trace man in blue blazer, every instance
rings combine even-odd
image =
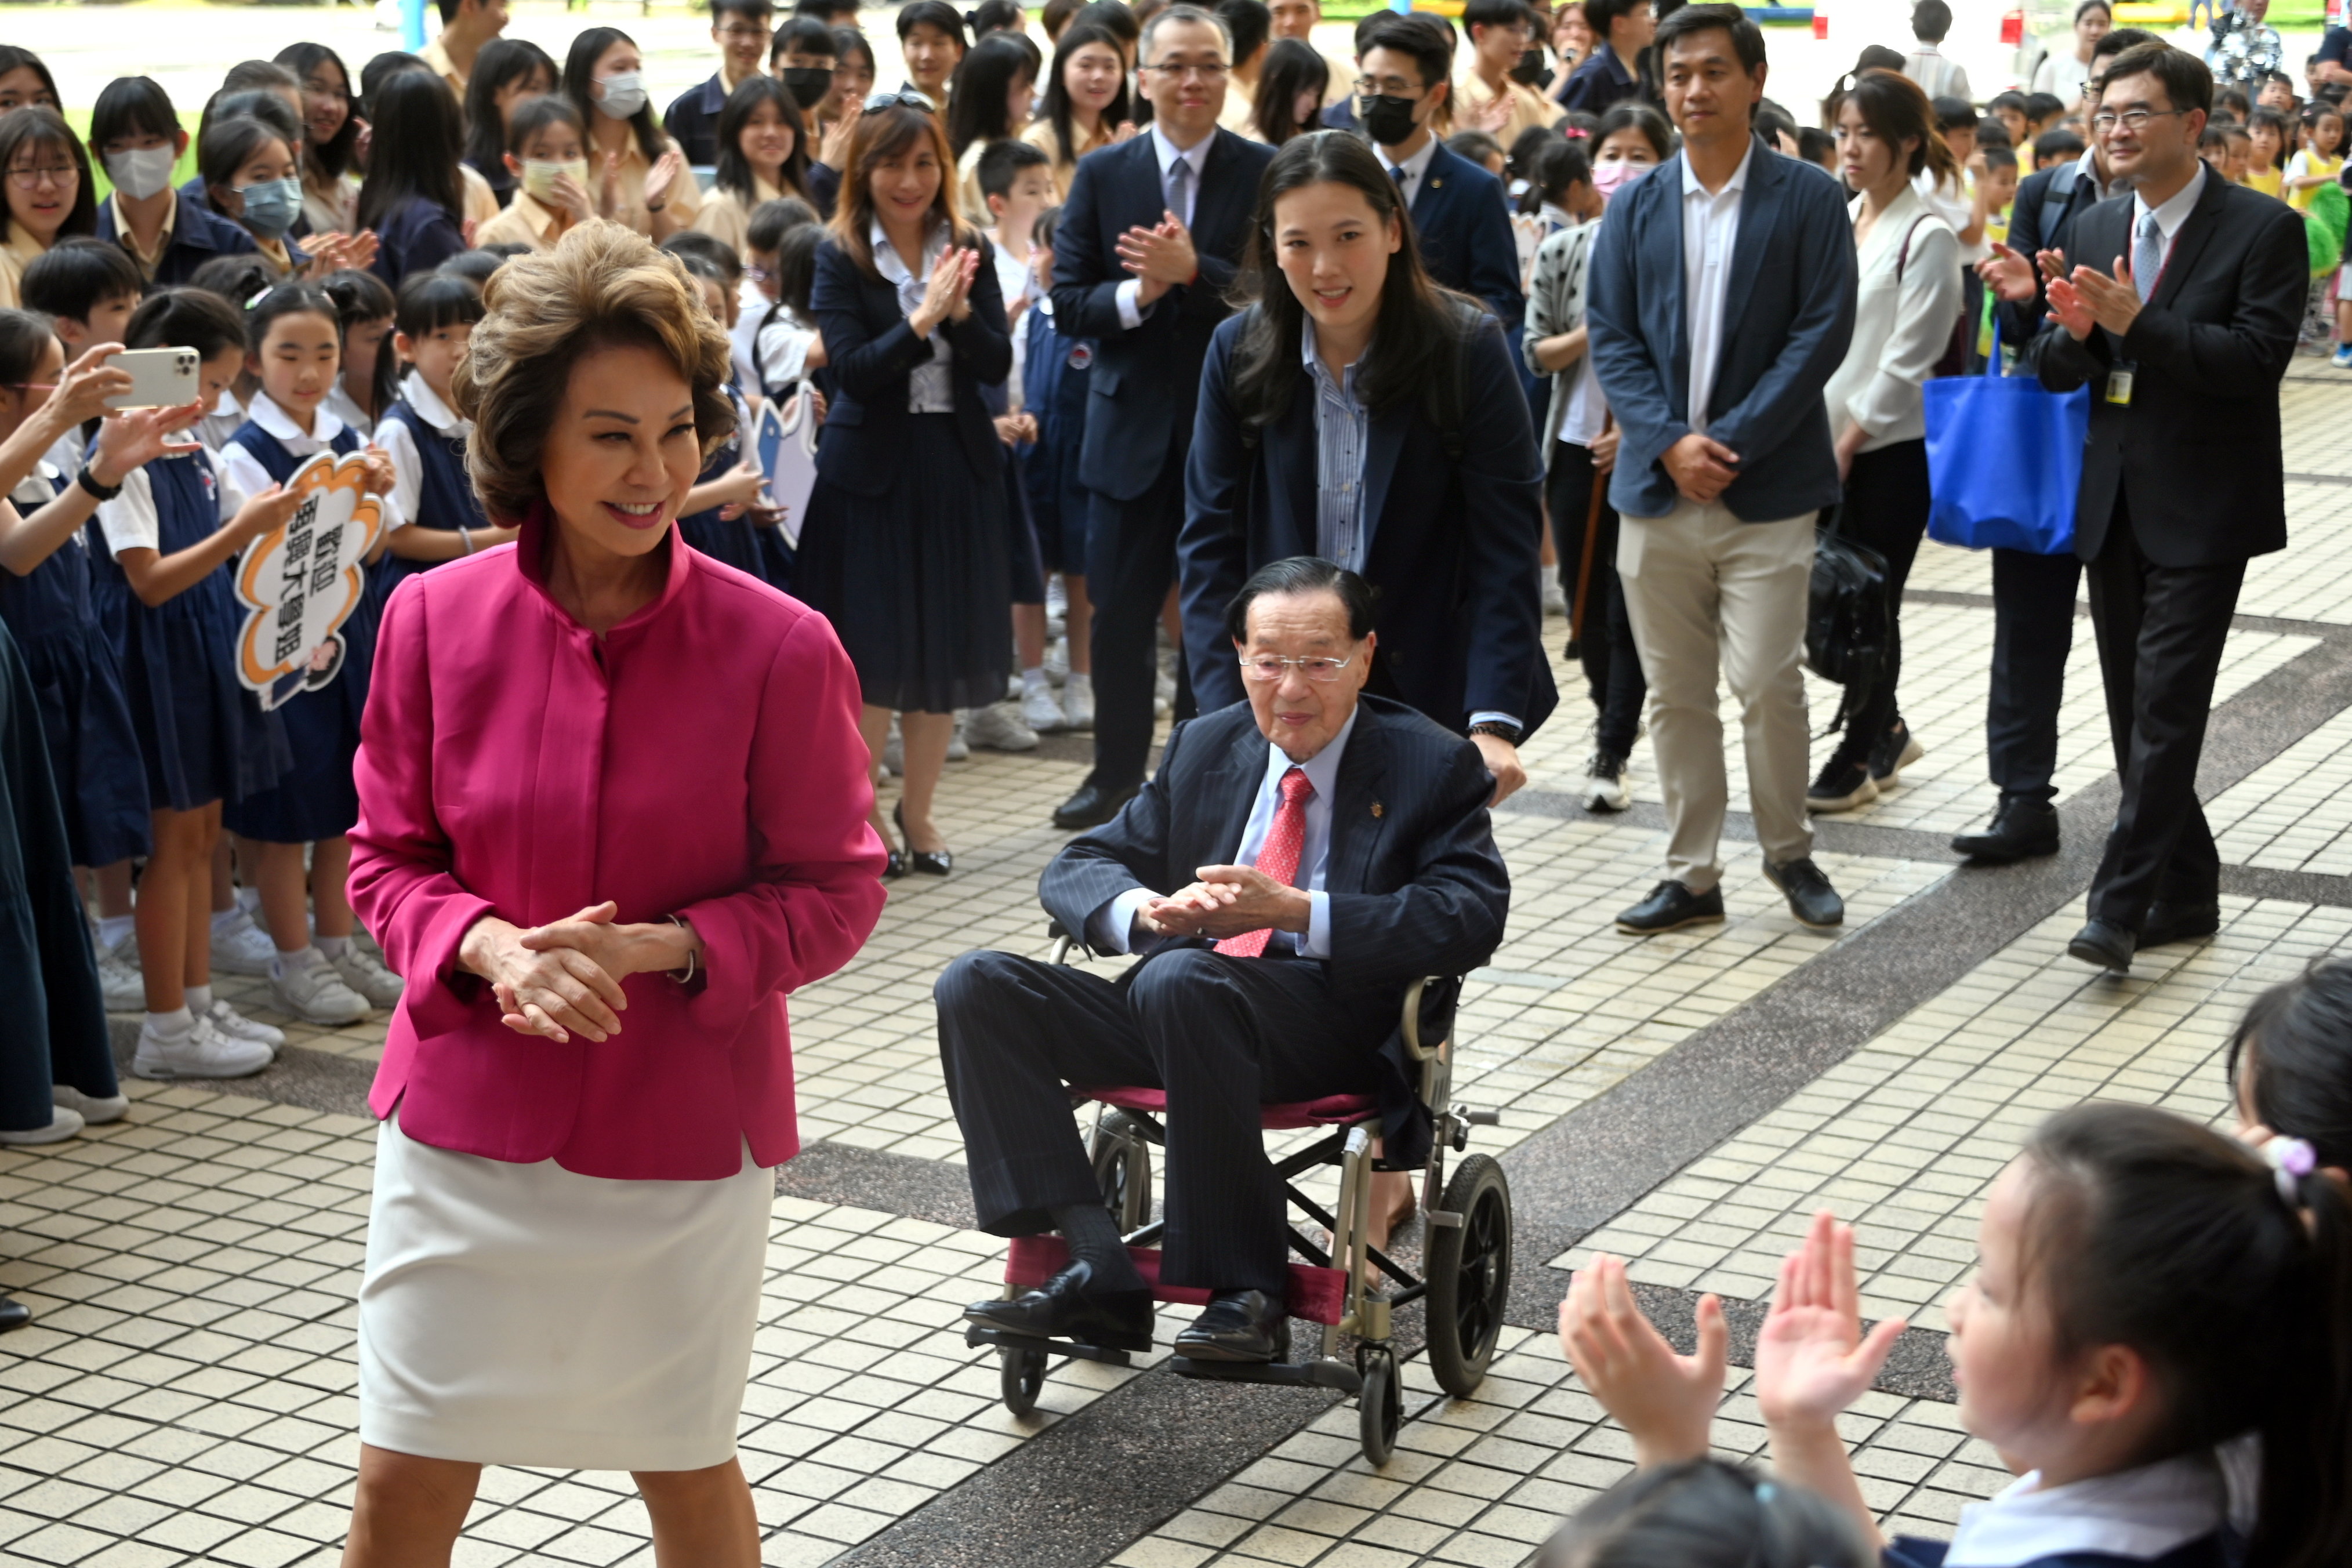
[[[1842,496],[1823,389],[1847,351],[1854,320],[1857,267],[1844,191],[1820,168],[1775,153],[1750,128],[1767,74],[1761,30],[1735,5],[1687,5],[1659,24],[1656,41],[1669,112],[1685,141],[1683,152],[1619,193],[1594,250],[1588,318],[1596,372],[1623,435],[1609,495],[1622,517],[1618,568],[1651,697],[1651,733],[1670,822],[1666,879],[1617,923],[1641,934],[1723,919],[1718,843],[1728,795],[1717,687],[1718,666],[1741,704],[1751,805],[1767,874],[1804,924],[1823,929],[1843,922],[1843,903],[1813,860],[1806,807],[1809,736],[1801,668],[1816,512]]]
[[[1438,284],[1484,300],[1509,331],[1522,325],[1525,309],[1517,246],[1501,183],[1483,168],[1450,151],[1434,133],[1432,121],[1451,95],[1452,27],[1444,18],[1419,14],[1375,16],[1360,33],[1361,74],[1355,108],[1359,123],[1402,188],[1424,267]]]
[[[1176,540],[1183,513],[1183,478],[1203,359],[1248,237],[1258,180],[1274,151],[1217,128],[1231,65],[1229,37],[1218,17],[1186,4],[1159,12],[1141,34],[1139,75],[1155,116],[1149,132],[1081,159],[1057,229],[1053,307],[1064,332],[1097,342],[1079,478],[1094,497],[1087,537],[1087,586],[1094,605],[1095,767],[1082,785],[1053,816],[1057,827],[1084,828],[1108,822],[1141,786],[1152,733],[1155,629],[1174,574]]]

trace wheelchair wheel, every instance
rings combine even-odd
[[[1471,1155],[1462,1162],[1446,1185],[1443,1207],[1464,1217],[1460,1227],[1432,1227],[1426,1254],[1428,1350],[1432,1371],[1440,1385],[1454,1397],[1468,1397],[1483,1379],[1496,1350],[1509,1289],[1512,1245],[1512,1223],[1508,1188],[1501,1166],[1487,1155]]]
[[[1122,1111],[1107,1111],[1095,1136],[1089,1158],[1107,1209],[1124,1234],[1140,1228],[1150,1218],[1153,1203],[1150,1145],[1139,1135],[1129,1135],[1131,1123]]]
[[[1016,1416],[1026,1416],[1034,1411],[1045,1377],[1048,1358],[1041,1352],[1003,1347],[999,1349],[1002,1398],[1009,1412]]]
[[[1385,1465],[1393,1453],[1400,1424],[1401,1391],[1397,1364],[1392,1353],[1383,1345],[1366,1347],[1359,1357],[1362,1381],[1359,1396],[1360,1445],[1368,1462],[1377,1468]]]

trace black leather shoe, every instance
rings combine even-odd
[[[2004,797],[1990,825],[1983,831],[1958,835],[1949,841],[1953,852],[1980,863],[1996,865],[2057,854],[2061,845],[2057,812],[2048,802]]]
[[[1100,826],[1112,820],[1129,800],[1139,793],[1140,784],[1117,788],[1108,787],[1089,780],[1055,811],[1052,819],[1054,826],[1067,830],[1082,830]]]
[[[1075,1259],[1039,1288],[1013,1300],[996,1300],[969,1304],[962,1313],[967,1321],[1041,1338],[1065,1338],[1100,1348],[1147,1352],[1153,1346],[1154,1300],[1150,1289],[1136,1289],[1110,1291],[1094,1289],[1092,1267],[1084,1259]]]
[[[2137,944],[2135,935],[2129,929],[2113,922],[2093,919],[2068,943],[2067,952],[2071,957],[2105,969],[2118,974],[2127,973]]]
[[[951,854],[946,850],[924,851],[912,848],[903,816],[903,803],[894,805],[893,818],[902,840],[908,842],[905,855],[905,866],[918,874],[946,876],[951,870],[952,861]]]
[[[22,1328],[30,1322],[32,1315],[29,1309],[9,1297],[0,1294],[0,1333]]]
[[[1843,924],[1844,912],[1843,901],[1823,872],[1809,856],[1780,863],[1764,862],[1763,870],[1768,879],[1784,894],[1792,914],[1801,923],[1811,929],[1835,929]]]
[[[1698,923],[1720,921],[1726,917],[1719,886],[1702,893],[1693,893],[1682,883],[1670,879],[1661,881],[1643,900],[1616,917],[1617,929],[1634,934],[1658,934]]]
[[[1289,1351],[1288,1318],[1285,1303],[1257,1289],[1215,1292],[1199,1318],[1176,1337],[1173,1353],[1192,1360],[1238,1363],[1265,1363],[1282,1360]]]
[[[2160,900],[2152,905],[2137,940],[2137,948],[2144,949],[2210,937],[2219,932],[2220,912],[2216,902],[2175,905]]]

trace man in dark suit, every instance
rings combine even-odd
[[[1843,494],[1822,390],[1848,350],[1855,314],[1856,261],[1844,191],[1820,168],[1777,153],[1751,131],[1767,73],[1761,30],[1735,5],[1685,5],[1660,24],[1656,41],[1669,110],[1685,140],[1683,151],[1613,198],[1591,262],[1588,320],[1595,370],[1622,434],[1609,495],[1621,518],[1618,573],[1651,696],[1651,733],[1670,822],[1666,879],[1617,921],[1621,930],[1647,934],[1723,919],[1718,847],[1728,795],[1717,689],[1719,669],[1741,703],[1750,797],[1766,873],[1802,923],[1822,929],[1843,923],[1843,902],[1814,861],[1805,805],[1810,742],[1801,664],[1818,510]]]
[[[1210,1289],[1211,1304],[1176,1342],[1177,1353],[1202,1360],[1271,1361],[1287,1350],[1286,1250],[1283,1190],[1264,1153],[1258,1106],[1342,1093],[1377,1094],[1391,1157],[1409,1163],[1427,1143],[1395,1028],[1404,990],[1420,976],[1465,972],[1487,962],[1503,936],[1509,889],[1486,811],[1492,781],[1475,747],[1402,705],[1360,695],[1374,648],[1370,590],[1362,578],[1319,559],[1294,558],[1262,568],[1234,598],[1230,648],[1251,666],[1247,700],[1174,728],[1156,777],[1110,824],[1069,844],[1041,877],[1041,901],[1090,952],[1142,953],[1118,979],[992,951],[958,958],[936,985],[944,1076],[964,1136],[979,1226],[995,1235],[1063,1233],[1073,1261],[1036,1292],[966,1308],[968,1320],[1016,1331],[1137,1350],[1151,1344],[1151,1296],[1120,1241],[1074,1124],[1065,1084],[1157,1086],[1169,1097],[1163,1283]]]
[[[1444,146],[1432,127],[1451,95],[1453,27],[1441,16],[1378,15],[1360,33],[1361,54],[1356,112],[1362,130],[1402,189],[1422,258],[1435,282],[1485,300],[1509,331],[1522,324],[1525,310],[1517,248],[1503,186],[1494,175]]]
[[[1155,117],[1148,132],[1081,160],[1057,228],[1053,305],[1063,332],[1097,342],[1079,476],[1094,498],[1087,549],[1096,711],[1094,768],[1077,792],[1053,814],[1056,826],[1082,829],[1108,822],[1141,785],[1152,734],[1155,631],[1173,576],[1183,485],[1202,360],[1247,240],[1258,179],[1274,152],[1216,127],[1230,67],[1228,37],[1219,18],[1186,4],[1158,12],[1141,35],[1139,76]],[[1188,693],[1180,675],[1179,719]]]
[[[2052,556],[1998,547],[1991,552],[1995,629],[1987,713],[1988,766],[2000,797],[1993,818],[1984,829],[1954,837],[1954,851],[1985,864],[2003,864],[2058,851],[2059,826],[2054,802],[2059,718],[2082,565],[2071,552]],[[2042,272],[2032,259],[2042,249],[2063,247],[2074,219],[2113,193],[2115,184],[2096,137],[2081,159],[2038,172],[2022,182],[2013,201],[2008,242],[1978,269],[1999,300],[1995,307],[2004,347],[2021,355],[2046,326]],[[2100,71],[2126,47],[2157,40],[2140,28],[2116,28],[2095,44],[2091,75],[2084,92],[2086,114],[2096,110]]]
[[[2122,798],[2089,898],[2089,922],[2069,943],[2070,955],[2114,971],[2126,971],[2136,948],[2207,935],[2218,930],[2218,854],[2194,791],[2198,763],[2218,668],[2248,559],[2284,548],[2286,537],[2278,385],[2294,353],[2309,277],[2302,217],[2272,198],[2212,176],[2197,154],[2213,89],[2208,67],[2187,53],[2152,43],[2119,55],[2106,70],[2094,122],[2116,177],[2133,188],[2078,216],[2064,250],[2042,252],[2054,329],[2035,339],[2025,362],[2051,391],[2091,387],[2091,415],[2078,500],[2075,551],[2085,564]]]

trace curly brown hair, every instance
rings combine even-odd
[[[512,258],[492,274],[483,293],[486,310],[452,379],[455,411],[475,423],[467,448],[468,472],[489,516],[506,524],[520,522],[546,495],[540,467],[546,439],[579,357],[593,350],[620,344],[649,347],[675,366],[691,387],[697,432],[705,459],[734,430],[734,412],[722,388],[730,365],[728,338],[704,305],[700,288],[679,262],[624,225],[597,219],[573,227],[551,251]]]

